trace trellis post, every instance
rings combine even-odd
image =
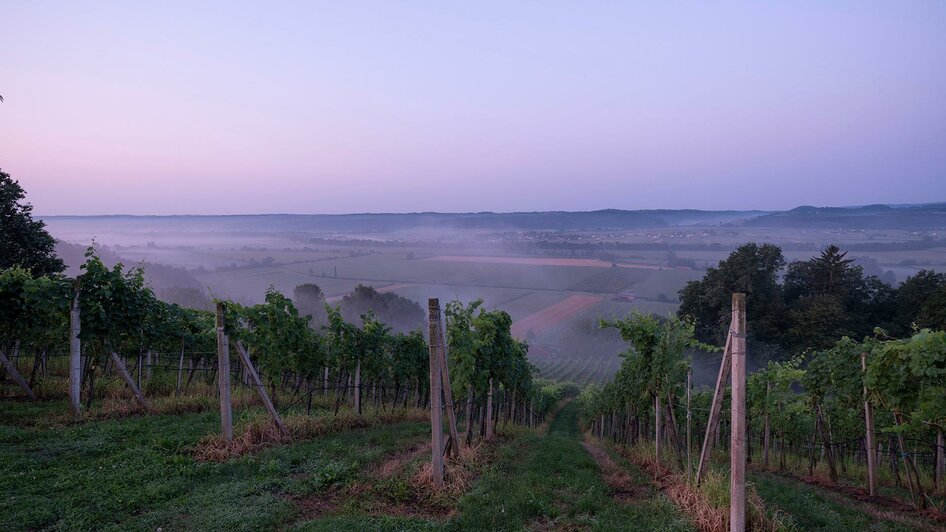
[[[81,356],[81,341],[79,337],[81,329],[79,295],[79,287],[76,283],[74,296],[71,303],[70,312],[70,328],[69,339],[70,343],[69,374],[69,396],[71,408],[74,414],[78,414],[81,410],[81,399],[80,394],[82,365]]]
[[[743,532],[745,528],[745,509],[746,499],[745,490],[746,456],[746,319],[745,294],[735,293],[732,300],[732,346],[731,361],[732,365],[731,438],[730,456],[731,460],[730,487],[730,532]]]
[[[440,365],[441,361],[438,345],[440,341],[439,324],[440,307],[438,298],[429,298],[428,302],[429,342],[430,396],[432,444],[432,482],[435,488],[441,488],[444,483],[443,440],[442,412],[441,407],[441,385],[442,371]]]
[[[438,322],[437,327],[439,338],[439,353],[441,368],[442,387],[446,404],[446,409],[451,442],[451,453],[455,456],[459,456],[459,450],[460,442],[458,433],[455,408],[453,399],[446,353],[446,344],[443,332],[443,328],[440,322],[440,315],[438,312],[437,319]]]
[[[864,411],[866,430],[866,442],[865,442],[868,471],[868,482],[869,494],[874,497],[877,493],[876,458],[874,450],[876,447],[876,440],[874,430],[874,425],[872,407],[868,398],[868,391],[865,383],[863,390]],[[866,373],[867,367],[867,353],[862,351],[861,356],[862,373]]]
[[[229,343],[225,331],[225,308],[223,302],[218,302],[216,306],[216,326],[218,366],[218,383],[222,434],[226,442],[233,442],[232,409],[230,395],[230,368]]]
[[[714,443],[717,438],[720,415],[725,388],[731,367],[732,326],[730,326],[727,336],[719,373],[712,401],[705,434],[702,446],[696,474],[696,484],[700,483],[706,472]]]

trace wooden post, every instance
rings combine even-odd
[[[34,401],[37,400],[37,397],[30,387],[17,370],[14,364],[0,351],[0,362],[11,375],[14,380],[27,394],[30,399]]]
[[[147,349],[145,357],[146,375],[146,379],[150,381],[153,375],[153,371],[152,367],[154,363],[154,357],[153,359],[152,349]]]
[[[182,336],[181,342],[181,346],[177,376],[175,395],[177,395],[180,393],[182,382],[182,376],[184,361],[184,339]]]
[[[868,473],[868,482],[869,494],[876,497],[878,487],[876,465],[876,458],[874,450],[876,447],[876,440],[874,430],[874,425],[872,407],[868,399],[868,391],[865,384],[863,391],[864,410],[866,430],[866,449]],[[867,364],[867,352],[861,352],[861,359],[862,371],[866,374]]]
[[[937,434],[936,449],[935,471],[934,474],[935,486],[941,490],[944,486],[944,482],[946,482],[946,455],[946,441],[944,441],[944,434],[943,430],[938,430]]]
[[[763,444],[764,465],[767,469],[769,465],[769,454],[771,433],[771,429],[769,407],[769,402],[768,398],[770,393],[771,383],[768,381],[766,389],[766,399],[764,425]]]
[[[687,411],[686,416],[686,448],[687,470],[687,482],[689,483],[692,471],[691,450],[692,445],[691,442],[691,394],[692,372],[692,366],[689,366],[687,371],[686,398]]]
[[[745,530],[746,505],[745,484],[746,454],[746,321],[745,294],[737,293],[733,295],[732,314],[732,341],[731,345],[732,377],[731,440],[730,454],[731,460],[730,499],[730,532],[741,532]]]
[[[232,409],[230,394],[230,367],[229,344],[225,331],[225,312],[224,303],[218,302],[216,306],[216,333],[218,364],[218,383],[222,434],[226,442],[232,442],[233,438]],[[181,363],[183,363],[183,342],[182,340]]]
[[[148,408],[148,404],[143,394],[137,384],[128,371],[123,360],[113,350],[109,349],[111,359],[118,370],[122,378],[131,389],[137,400],[143,408]]]
[[[660,461],[661,451],[661,411],[660,393],[658,392],[655,396],[655,456],[658,462]]]
[[[268,395],[257,371],[251,361],[247,350],[238,340],[235,344],[242,363],[251,379],[251,381],[264,405],[280,431],[284,434],[288,432],[279,414]]]
[[[445,399],[449,431],[452,445],[450,449],[453,456],[459,457],[459,450],[460,442],[458,434],[456,415],[446,354],[446,345],[443,333],[443,329],[440,323],[440,317],[438,313],[437,319],[438,323],[437,327],[439,336],[439,353],[441,368],[442,386]]]
[[[70,313],[70,332],[69,336],[70,344],[69,396],[71,408],[74,414],[78,414],[81,410],[81,384],[82,380],[81,341],[79,337],[81,328],[79,296],[79,288],[77,283],[75,289],[75,293],[71,304]]]
[[[488,384],[488,389],[486,409],[486,440],[492,440],[494,436],[493,398],[494,392],[493,383],[493,379],[489,377]]]
[[[362,415],[361,398],[362,397],[361,390],[361,362],[360,357],[357,359],[354,380],[354,406],[355,410],[358,415]]]
[[[717,439],[721,408],[726,384],[731,367],[731,357],[732,325],[728,332],[720,368],[709,415],[705,434],[701,450],[696,476],[696,483],[699,484],[706,472],[713,446]]]
[[[432,482],[435,488],[441,488],[444,483],[443,440],[443,433],[441,403],[441,386],[442,372],[440,366],[439,345],[440,338],[439,331],[439,325],[440,307],[438,298],[430,298],[428,302],[429,320],[429,358],[430,380],[431,427],[432,437]]]

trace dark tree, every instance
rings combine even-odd
[[[918,323],[921,312],[930,298],[946,287],[946,274],[936,272],[929,270],[922,270],[909,277],[902,283],[897,291],[896,314],[897,329],[891,330],[890,333],[899,336],[907,334],[915,323],[920,326],[930,326]]]
[[[328,319],[325,307],[325,300],[324,295],[321,289],[318,285],[311,283],[297,285],[293,291],[293,300],[301,316],[309,316],[310,326],[315,329],[319,329],[328,324]]]
[[[46,231],[44,222],[32,219],[32,205],[23,202],[25,195],[23,188],[8,174],[0,170],[0,269],[18,266],[29,269],[35,275],[59,273],[64,270],[64,264],[55,254],[55,239]]]
[[[780,248],[774,245],[749,243],[741,246],[730,254],[728,258],[720,262],[717,268],[709,268],[702,280],[689,282],[680,292],[680,316],[690,316],[695,320],[697,336],[701,341],[719,343],[724,341],[731,315],[732,293],[737,292],[747,293],[747,316],[751,340],[769,344],[779,344],[783,333],[784,308],[781,288],[778,283],[778,273],[783,268],[785,261]]]
[[[859,297],[863,286],[863,268],[853,264],[854,260],[846,258],[847,253],[841,251],[836,245],[831,245],[822,251],[821,255],[805,261],[797,261],[789,264],[784,282],[784,287],[786,300],[791,302],[806,296],[824,295],[838,298],[842,300]]]
[[[372,287],[358,284],[351,294],[345,296],[341,303],[342,313],[346,320],[353,322],[357,322],[362,314],[372,311],[378,320],[392,327],[395,332],[405,333],[422,327],[425,319],[424,311],[416,302],[393,293],[380,293]]]
[[[917,316],[915,322],[918,327],[923,328],[929,328],[937,330],[946,330],[946,285],[943,285],[934,292],[926,299]]]

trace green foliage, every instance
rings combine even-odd
[[[25,195],[23,188],[7,173],[0,170],[0,270],[19,266],[39,276],[62,272],[65,268],[63,262],[55,256],[55,241],[46,230],[44,222],[32,219],[32,205],[23,202]]]
[[[697,336],[703,340],[721,343],[728,327],[731,293],[746,292],[750,351],[760,363],[771,357],[785,359],[809,349],[829,350],[839,338],[846,336],[855,338],[869,335],[874,327],[881,326],[896,335],[909,335],[917,326],[943,329],[946,324],[946,275],[924,270],[909,278],[898,288],[891,287],[876,276],[865,276],[863,269],[836,246],[828,246],[819,255],[808,260],[792,262],[786,267],[779,248],[773,245],[746,244],[736,250],[716,268],[709,268],[703,279],[689,282],[680,293],[681,304],[677,314],[695,319]],[[779,285],[778,276],[785,267],[784,282]]]

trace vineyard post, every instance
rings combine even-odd
[[[224,439],[228,443],[233,441],[232,410],[230,396],[230,368],[229,343],[225,332],[224,319],[224,305],[221,301],[216,304],[216,333],[218,364],[218,383],[221,419],[221,427]],[[183,343],[182,345],[182,362],[183,360]]]
[[[732,327],[730,326],[727,336],[719,373],[712,401],[705,434],[701,450],[696,476],[696,484],[700,483],[706,472],[714,443],[718,436],[718,430],[723,397],[725,392],[726,381],[729,376],[731,365]]]
[[[438,298],[429,298],[428,302],[429,342],[430,396],[432,443],[432,481],[435,488],[442,488],[444,481],[443,444],[443,433],[441,403],[441,380],[442,374],[440,366],[439,347],[439,325],[440,307]]]
[[[935,486],[938,488],[942,488],[946,474],[946,449],[944,449],[946,442],[944,439],[944,433],[942,429],[937,431],[935,470],[934,478],[935,480]]]
[[[488,389],[486,407],[486,425],[485,434],[487,441],[493,440],[495,423],[493,413],[493,397],[494,395],[493,380],[491,376],[488,381]]]
[[[78,414],[81,409],[81,400],[80,395],[82,362],[81,359],[81,348],[80,331],[81,327],[79,297],[79,289],[78,284],[75,287],[75,292],[71,303],[70,314],[70,357],[69,390],[70,405],[74,414]]]
[[[876,458],[874,450],[876,447],[872,406],[868,398],[868,391],[865,383],[863,390],[864,412],[865,417],[866,433],[866,445],[865,443],[868,472],[868,482],[869,494],[874,497],[877,493],[877,483]],[[867,366],[867,352],[861,352],[861,361],[862,371],[866,374]]]
[[[37,397],[33,391],[17,370],[14,364],[0,351],[0,362],[7,370],[11,375],[14,380],[27,394],[31,400],[36,401]]]
[[[655,395],[655,457],[659,464],[661,451],[661,414],[660,410],[661,408],[660,395],[659,392]]]
[[[286,434],[288,432],[279,414],[268,395],[260,377],[257,371],[251,361],[246,347],[238,341],[235,344],[242,363],[251,379],[258,394],[264,405],[282,434]]]
[[[686,426],[686,439],[687,473],[687,482],[689,483],[692,471],[691,452],[691,399],[692,366],[688,366],[687,370],[686,399],[687,403]]]
[[[130,375],[124,362],[121,357],[119,357],[115,351],[109,348],[110,356],[115,366],[118,370],[120,375],[132,391],[140,405],[145,408],[148,408],[148,404],[143,394],[137,384],[134,378]]]
[[[771,430],[771,424],[769,408],[769,398],[771,387],[771,382],[766,382],[765,409],[764,424],[763,445],[764,465],[767,469],[769,465]]]
[[[730,455],[731,461],[730,498],[730,532],[743,532],[745,528],[745,506],[746,502],[745,487],[746,447],[746,321],[745,294],[737,293],[733,294],[732,311],[733,334],[731,359],[732,363],[731,440]]]
[[[437,319],[438,323],[437,325],[439,349],[438,349],[441,367],[441,373],[444,397],[445,397],[449,431],[451,440],[451,452],[455,457],[459,457],[459,452],[460,440],[458,434],[456,415],[446,354],[446,345],[443,334],[443,329],[440,322],[440,316],[438,312]]]

